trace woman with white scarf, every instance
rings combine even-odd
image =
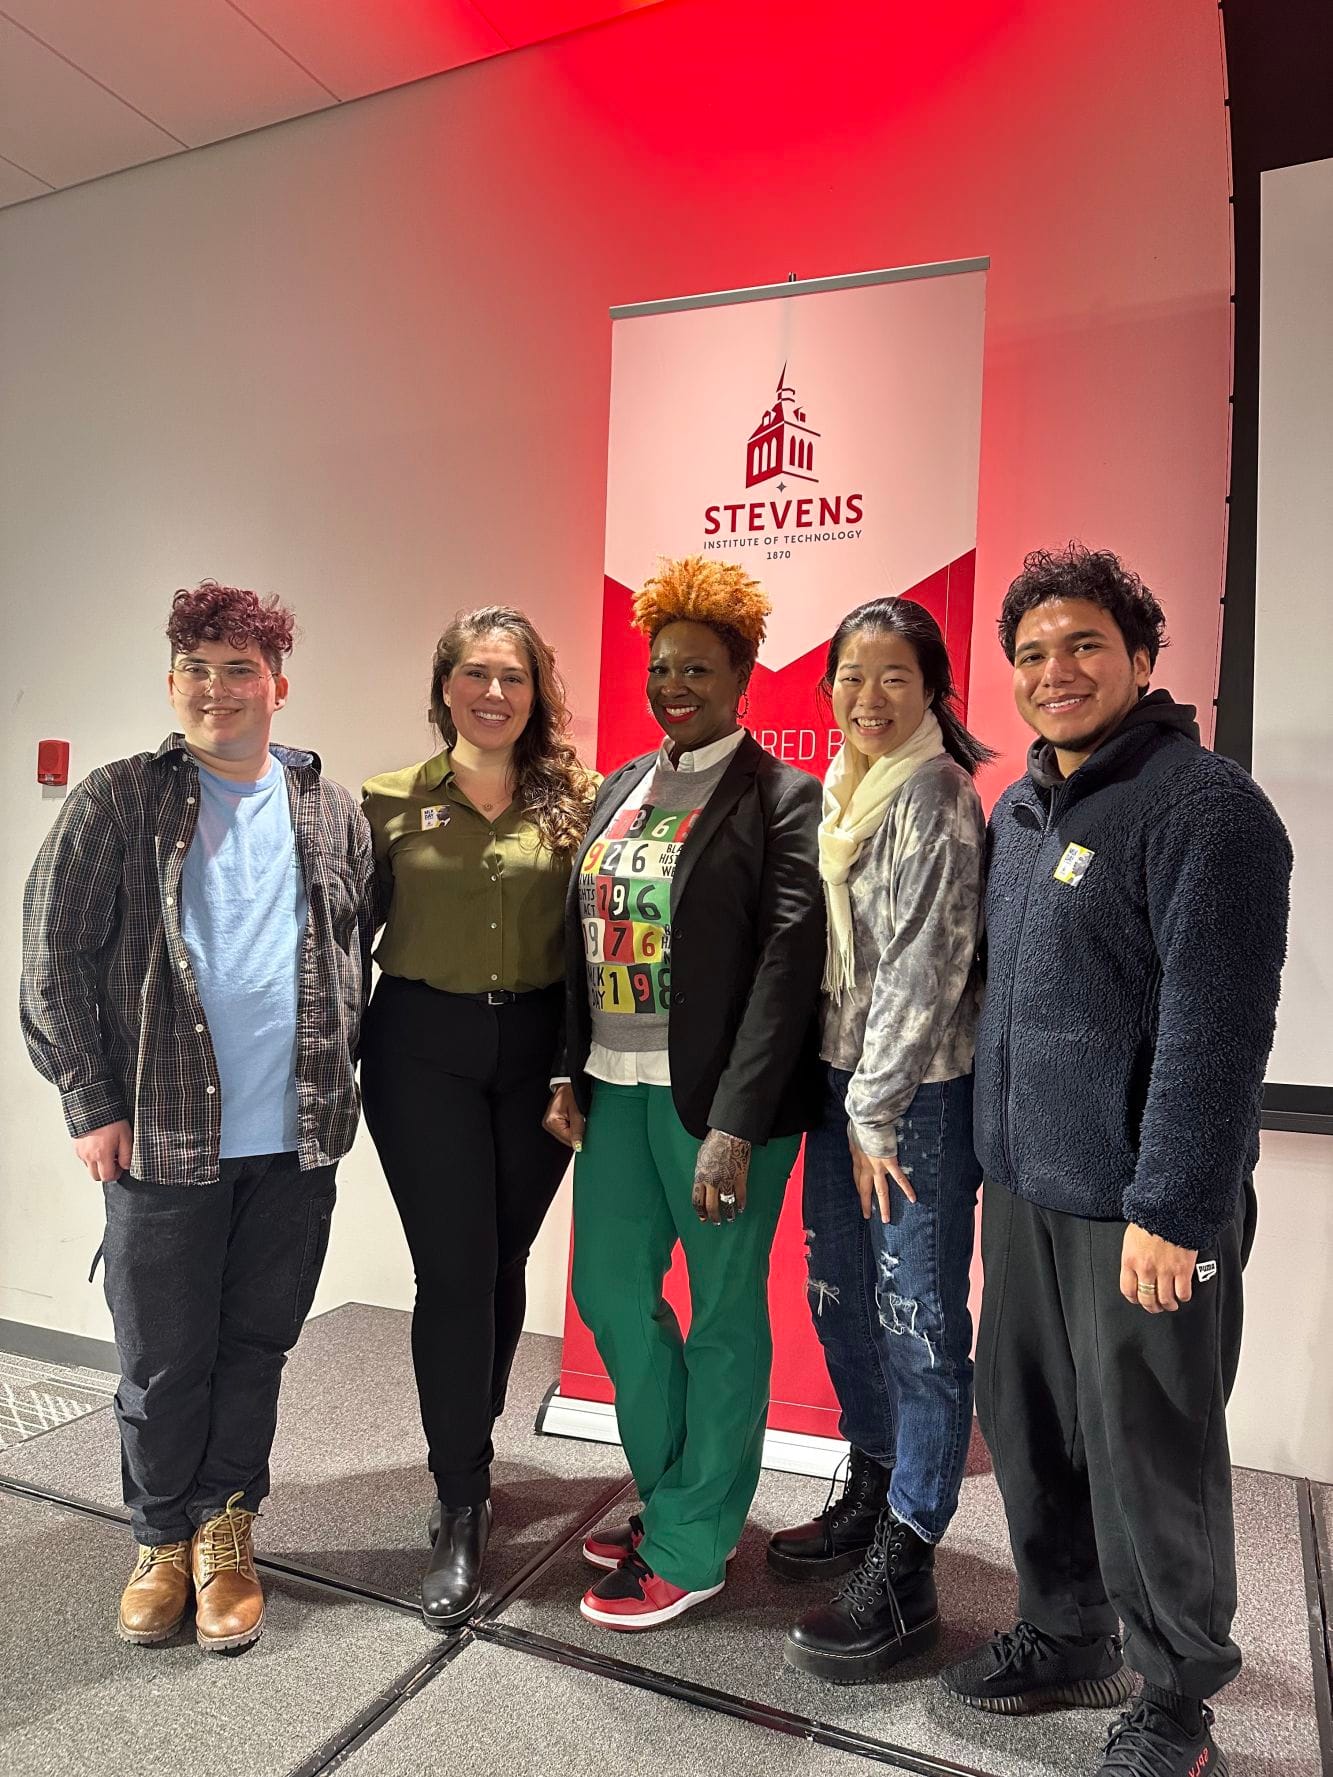
[[[849,613],[832,639],[823,684],[844,742],[825,779],[819,858],[829,920],[821,1053],[828,1074],[822,1122],[807,1136],[803,1207],[808,1250],[810,1307],[841,1408],[840,1431],[852,1445],[846,1489],[812,1522],[774,1535],[769,1564],[791,1579],[848,1575],[832,1601],[805,1614],[786,1638],[787,1663],[842,1683],[872,1680],[933,1641],[938,1621],[933,1554],[956,1509],[972,1425],[972,1330],[967,1297],[980,1173],[972,1143],[972,1052],[979,995],[975,963],[981,924],[985,815],[971,778],[990,753],[961,724],[944,636],[929,611],[907,599],[878,599]]]

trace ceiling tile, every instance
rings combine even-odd
[[[515,47],[532,43],[587,25],[601,22],[656,4],[658,0],[475,0],[478,8],[489,22]]]
[[[180,145],[171,136],[34,40],[27,32],[0,16],[0,155],[54,186],[61,187],[177,152]]]
[[[29,198],[44,195],[52,188],[47,184],[7,161],[0,159],[0,208]]]
[[[235,4],[343,99],[359,97],[503,52],[510,45],[464,0],[379,0],[373,7],[362,0],[234,0]]]
[[[191,147],[215,141],[332,104],[335,98],[226,0],[117,0],[115,5],[89,4],[87,0],[2,0],[3,13]]]

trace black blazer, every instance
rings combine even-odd
[[[701,1140],[712,1127],[756,1143],[805,1131],[818,1120],[822,1088],[817,1011],[825,954],[825,914],[817,860],[822,788],[815,778],[775,759],[747,734],[683,846],[671,886],[671,992],[668,1053],[675,1109],[687,1131]],[[579,905],[579,874],[584,854],[658,758],[654,751],[613,772],[600,787],[587,836],[574,866],[566,906],[566,1061],[576,1100],[586,1115],[593,1085],[585,1069],[591,1046],[591,1018]]]

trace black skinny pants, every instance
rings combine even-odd
[[[1055,1637],[1105,1635],[1124,1625],[1126,1659],[1149,1683],[1195,1698],[1208,1698],[1238,1673],[1241,1655],[1230,1635],[1237,1585],[1225,1405],[1238,1363],[1242,1318],[1241,1270],[1253,1228],[1253,1193],[1247,1182],[1233,1218],[1199,1256],[1192,1300],[1174,1313],[1148,1314],[1118,1293],[1124,1222],[1093,1221],[1034,1206],[988,1183],[983,1202],[984,1292],[976,1373],[978,1413],[1002,1493],[1019,1585],[1019,1614]]]
[[[430,1467],[440,1499],[450,1505],[476,1504],[489,1497],[493,1421],[501,1414],[526,1307],[525,1268],[530,1248],[570,1159],[569,1150],[541,1129],[563,1005],[563,985],[495,1007],[398,977],[382,975],[365,1018],[361,1055],[362,1092],[367,1123],[404,1227],[417,1281],[411,1346]]]

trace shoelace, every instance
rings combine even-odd
[[[644,1582],[654,1576],[653,1571],[636,1552],[631,1552],[621,1562],[618,1570],[620,1574],[627,1575],[634,1580],[640,1590],[640,1596],[644,1595]]]
[[[1113,1773],[1123,1777],[1173,1777],[1181,1750],[1190,1742],[1187,1733],[1172,1717],[1151,1702],[1140,1702],[1137,1707],[1118,1718],[1108,1738],[1102,1769],[1103,1776]],[[1210,1718],[1205,1712],[1205,1729]]]
[[[881,1513],[871,1545],[862,1563],[843,1584],[837,1596],[848,1601],[855,1615],[887,1596],[896,1634],[900,1640],[906,1635],[906,1628],[900,1605],[889,1574],[889,1569],[896,1545],[906,1533],[904,1528],[885,1508]]]
[[[845,1498],[851,1477],[850,1463],[851,1451],[849,1447],[848,1453],[836,1464],[830,1480],[830,1485],[824,1506],[816,1517],[816,1522],[823,1522],[834,1510],[834,1499],[840,1480],[843,1486],[843,1497]]]
[[[853,1451],[849,1449],[848,1454],[839,1461],[831,1477],[829,1490],[824,1506],[816,1516],[814,1522],[822,1525],[831,1524],[843,1514],[853,1514],[864,1508],[859,1488],[854,1496],[853,1488],[861,1480],[863,1472],[852,1464]],[[841,1496],[834,1500],[840,1481],[842,1486]]]
[[[188,1545],[178,1541],[150,1546],[140,1545],[139,1557],[133,1577],[137,1580],[157,1565],[174,1563]]]
[[[250,1527],[258,1514],[238,1507],[237,1502],[244,1497],[238,1490],[227,1502],[224,1512],[200,1527],[201,1551],[203,1564],[209,1577],[225,1571],[241,1571],[249,1552]]]
[[[998,1676],[1030,1657],[1040,1658],[1045,1653],[1059,1654],[1059,1645],[1028,1621],[1020,1619],[1014,1629],[997,1634],[992,1644],[997,1663],[992,1676]]]

